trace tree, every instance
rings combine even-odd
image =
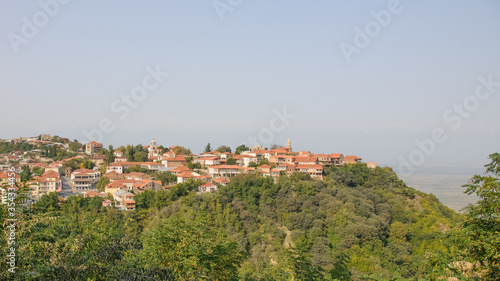
[[[206,223],[195,220],[195,221],[177,218],[171,218],[161,223],[145,235],[143,246],[143,257],[150,261],[150,266],[167,269],[173,273],[176,280],[229,280],[236,279],[238,273],[238,269],[245,257],[244,253],[239,250],[236,243],[228,240],[223,236],[207,228]]]
[[[109,184],[110,182],[109,178],[105,176],[102,176],[97,183],[96,186],[99,192],[104,192],[105,188],[105,186]]]
[[[477,175],[473,176],[464,187],[467,187],[466,194],[470,195],[475,193],[479,197],[479,201],[465,208],[466,219],[462,227],[462,232],[465,237],[463,247],[464,255],[481,265],[481,269],[486,271],[486,278],[489,280],[500,280],[500,177],[500,153],[489,154],[490,163],[485,165],[486,169],[485,176]]]
[[[93,169],[95,167],[95,163],[88,159],[86,159],[80,164],[80,168],[89,169]]]
[[[191,150],[189,149],[187,149],[181,146],[177,146],[172,149],[172,150],[175,154],[176,155],[187,155],[191,154]]]
[[[314,266],[311,259],[309,252],[311,245],[308,239],[303,236],[301,236],[295,244],[295,246],[288,249],[287,255],[290,265],[291,274],[294,280],[319,280],[323,279],[323,274],[324,270],[320,267]]]
[[[137,151],[136,153],[135,151],[133,158],[135,162],[146,162],[148,159],[148,154],[145,152],[141,151]]]
[[[231,148],[225,145],[221,145],[215,150],[222,153],[224,152],[228,152],[231,153]]]
[[[231,157],[227,159],[226,162],[227,165],[235,165],[237,164],[236,160],[232,157]]]
[[[211,152],[212,150],[211,144],[209,142],[205,148],[204,152]]]
[[[77,141],[79,140],[74,139],[69,145],[70,150],[74,152],[77,152],[81,147],[82,149],[82,144]]]
[[[30,169],[28,165],[24,165],[22,168],[20,175],[21,181],[25,182],[31,179],[31,174]]]
[[[109,145],[108,149],[105,154],[106,158],[106,159],[105,163],[108,164],[113,163],[115,160],[114,151],[113,145]]]
[[[237,155],[241,154],[242,151],[248,151],[251,149],[248,147],[244,144],[243,144],[239,146],[238,146],[235,151],[236,156]]]
[[[270,146],[270,150],[279,149],[281,146],[277,144],[273,144]]]

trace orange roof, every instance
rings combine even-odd
[[[11,175],[13,175],[11,174],[15,172],[1,172],[0,174],[0,178],[12,178],[12,176],[9,177],[9,173]],[[20,176],[19,175],[15,173],[14,176],[16,178],[20,178]]]
[[[229,181],[227,179],[219,177],[220,178],[216,178],[214,181],[214,182],[219,183],[229,183]]]
[[[196,177],[191,173],[193,172],[187,171],[182,171],[181,173],[177,174],[177,177],[184,178],[189,178]]]
[[[244,168],[237,165],[213,165],[215,166],[211,166],[210,168],[223,169],[244,169]]]
[[[163,159],[165,160],[163,161],[182,161],[182,162],[186,161],[186,160],[185,156],[181,155],[179,155],[177,156]]]
[[[351,155],[347,155],[343,158],[345,159],[349,159],[360,160],[363,159],[357,156]]]
[[[318,159],[318,157],[299,156],[298,155],[295,159],[295,162],[316,162]]]
[[[182,166],[179,166],[174,169],[167,171],[170,172],[179,172],[186,171],[190,171],[192,170],[187,167],[180,165]]]
[[[323,165],[319,164],[298,164],[294,166],[296,167],[294,168],[299,169],[309,168],[314,169],[323,169]]]

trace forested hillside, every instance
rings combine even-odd
[[[447,274],[450,254],[449,240],[464,222],[464,216],[442,205],[435,196],[419,192],[405,185],[390,168],[369,169],[364,163],[344,167],[327,169],[324,181],[313,180],[304,174],[294,174],[290,177],[282,176],[276,184],[271,178],[253,174],[233,178],[228,186],[220,186],[218,192],[201,195],[195,193],[200,182],[190,182],[176,185],[167,191],[147,192],[136,195],[137,210],[124,212],[102,206],[102,198],[71,197],[59,204],[56,194],[48,195],[18,216],[16,244],[17,250],[15,274],[7,272],[7,265],[2,262],[0,279],[31,280],[415,280],[419,279],[428,280]],[[4,207],[1,214],[3,231],[7,233]],[[2,255],[7,256],[6,241],[1,239]]]

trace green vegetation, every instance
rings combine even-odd
[[[8,275],[6,263],[0,264],[0,279],[15,278],[19,280],[434,280],[450,276],[463,280],[478,279],[497,280],[499,261],[499,154],[492,154],[492,164],[487,165],[488,175],[474,177],[467,186],[467,193],[476,193],[482,199],[475,205],[469,206],[464,215],[458,214],[441,204],[434,195],[422,193],[409,187],[389,168],[370,169],[361,163],[344,167],[326,169],[324,181],[313,180],[306,174],[294,174],[289,177],[282,176],[275,182],[271,177],[263,177],[256,173],[234,177],[227,186],[219,186],[217,193],[195,194],[201,182],[192,180],[173,186],[167,191],[146,191],[135,196],[137,210],[126,212],[102,207],[102,198],[71,197],[60,203],[55,194],[46,195],[30,209],[24,209],[19,215],[17,238],[17,270],[15,275]],[[6,240],[0,240],[1,255],[6,255]],[[5,232],[5,216],[0,216],[0,227]],[[462,262],[469,262],[471,269],[464,273]]]

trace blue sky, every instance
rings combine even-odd
[[[455,129],[456,122],[444,119],[443,114],[473,95],[481,77],[500,82],[500,1],[362,1],[242,1],[219,17],[212,1],[71,1],[65,4],[43,0],[39,3],[57,3],[59,9],[43,23],[44,8],[36,1],[10,1],[0,2],[0,82],[2,94],[1,129],[0,139],[46,133],[87,141],[84,130],[95,130],[103,119],[112,120],[113,132],[103,134],[103,144],[148,143],[154,136],[162,145],[184,145],[199,153],[209,141],[214,146],[225,144],[234,147],[269,129],[276,112],[285,109],[295,117],[266,139],[264,145],[273,143],[284,144],[289,137],[295,149],[323,153],[339,152],[359,155],[365,160],[396,167],[413,152],[421,150],[414,142],[432,137],[433,129],[442,129],[447,138],[439,144],[416,165],[420,168],[448,167],[459,170],[481,170],[488,154],[499,151],[500,129],[500,87],[495,86],[492,94],[477,104],[467,117],[460,117],[461,126]],[[139,85],[148,74],[146,67],[157,67],[170,74],[123,118],[111,108],[112,103]],[[391,21],[369,37],[370,42],[347,60],[340,47],[343,42],[355,46],[356,28],[363,30],[376,20],[372,12],[388,11],[389,5],[397,5],[399,13],[391,13]],[[29,39],[23,34],[24,18],[31,23],[43,21]],[[13,34],[25,39],[14,48]],[[238,1],[219,0],[227,5]]]

